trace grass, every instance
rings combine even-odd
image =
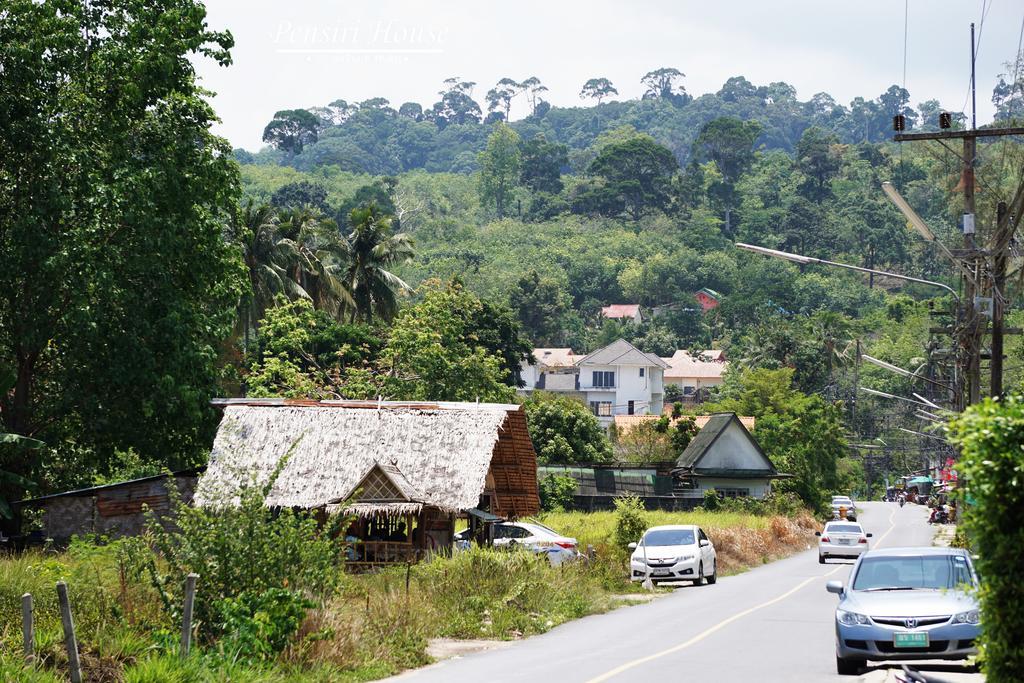
[[[286,650],[271,662],[246,664],[210,644],[197,647],[195,655],[184,662],[177,655],[178,624],[145,580],[131,578],[123,571],[117,545],[76,544],[66,553],[32,552],[0,560],[0,680],[46,683],[67,680],[67,668],[53,583],[64,579],[69,586],[86,680],[106,683],[240,682],[244,683],[357,682],[377,679],[430,662],[425,648],[432,637],[514,639],[545,632],[559,624],[620,605],[615,596],[635,588],[628,580],[626,566],[627,550],[614,544],[615,513],[558,512],[543,515],[542,522],[596,549],[596,559],[555,568],[531,553],[474,549],[406,568],[396,567],[375,574],[343,575],[328,595],[312,596],[316,604]],[[700,524],[714,541],[723,572],[740,571],[803,546],[815,525],[810,517],[792,519],[726,512],[645,512],[643,521],[650,525],[677,523]],[[20,600],[23,593],[31,592],[35,600],[38,664],[27,668],[21,660]]]

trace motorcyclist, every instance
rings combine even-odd
[[[898,497],[898,502],[901,508],[905,505],[906,499],[905,495],[901,493]]]

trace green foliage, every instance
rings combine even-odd
[[[270,588],[258,593],[242,592],[236,597],[224,598],[216,608],[223,621],[216,628],[224,635],[218,645],[231,661],[267,661],[280,654],[301,625],[307,610],[315,606],[314,602],[293,591],[282,588]]]
[[[976,568],[983,580],[979,595],[983,620],[981,644],[986,680],[999,683],[1021,680],[1024,675],[1024,654],[1019,645],[1024,629],[1024,597],[1019,579],[1024,563],[1022,555],[1014,549],[1024,538],[1020,522],[1020,511],[1024,505],[1024,489],[1021,485],[1021,475],[1024,470],[1024,397],[1012,396],[1001,402],[988,399],[969,408],[950,424],[949,434],[962,453],[956,467],[962,481],[966,481],[966,504],[959,506],[960,524],[971,539],[972,550],[977,553]]]
[[[538,483],[538,487],[542,511],[555,511],[571,509],[574,501],[574,495],[578,487],[577,481],[572,477],[565,475],[548,475]]]
[[[486,149],[480,153],[478,159],[480,167],[480,190],[481,203],[489,205],[493,203],[498,219],[504,217],[508,200],[513,189],[518,184],[522,163],[519,135],[507,125],[498,122],[488,140]]]
[[[573,398],[535,390],[524,404],[531,440],[541,462],[555,464],[604,462],[612,459],[611,445],[601,428],[599,420],[583,403]]]
[[[302,152],[304,147],[309,144],[317,141],[320,122],[316,116],[307,110],[299,109],[277,111],[274,118],[268,123],[263,132],[263,141],[271,144],[292,156]]]
[[[614,499],[615,511],[615,526],[613,539],[616,547],[621,551],[626,551],[628,544],[639,541],[648,527],[648,522],[645,515],[645,511],[642,501],[636,496],[630,495],[628,496],[621,496]]]
[[[712,512],[717,511],[722,505],[722,500],[714,488],[705,490],[703,497],[702,508],[707,511]]]
[[[434,280],[420,289],[421,301],[403,310],[395,321],[379,360],[379,376],[384,395],[401,400],[435,400],[511,402],[516,394],[509,383],[509,372],[502,368],[502,359],[489,351],[475,336],[472,324],[485,315],[482,302],[456,282],[443,286]]]
[[[243,280],[237,253],[223,240],[223,229],[238,193],[237,165],[227,143],[209,132],[217,117],[196,81],[191,59],[203,55],[224,66],[230,62],[231,34],[209,29],[204,4],[191,0],[169,0],[158,4],[118,2],[95,4],[15,0],[5,3],[0,23],[0,120],[4,129],[0,138],[0,263],[0,364],[14,366],[19,380],[12,393],[0,396],[0,417],[6,430],[43,439],[51,446],[34,458],[22,458],[13,473],[51,485],[87,483],[113,450],[134,448],[142,458],[177,467],[195,463],[207,447],[217,418],[208,401],[216,391],[218,348],[228,335]]]
[[[283,615],[292,614],[298,603],[291,597],[265,592],[282,588],[315,596],[327,594],[339,579],[338,563],[342,560],[342,545],[331,538],[329,527],[322,530],[314,515],[289,509],[269,510],[264,503],[266,494],[276,477],[276,473],[268,483],[245,485],[237,501],[222,501],[211,507],[194,507],[177,500],[173,503],[175,526],[167,529],[153,517],[148,525],[147,538],[130,547],[129,560],[138,575],[147,575],[161,595],[165,608],[170,611],[178,609],[185,578],[191,572],[200,576],[195,611],[202,628],[199,635],[208,642],[239,626],[236,622],[229,623],[229,617],[240,619],[246,608],[254,620],[261,609],[281,609]],[[264,634],[273,644],[280,635],[270,624]],[[332,520],[340,526],[344,520]]]
[[[569,308],[569,302],[566,294],[555,280],[543,277],[534,269],[521,277],[510,294],[510,305],[516,313],[526,332],[535,343],[540,346],[552,345],[564,338],[564,328]]]
[[[589,168],[591,174],[603,179],[603,183],[590,189],[586,198],[581,198],[585,206],[593,204],[599,214],[614,216],[623,210],[634,222],[652,210],[668,208],[670,200],[670,189],[673,176],[678,169],[678,163],[671,151],[660,145],[650,136],[639,135],[625,141],[611,144],[603,148]]]

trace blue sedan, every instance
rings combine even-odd
[[[978,604],[973,594],[978,582],[968,553],[960,548],[907,548],[900,549],[870,550],[861,556],[852,569],[850,584],[847,588],[839,581],[828,581],[827,590],[840,596],[835,622],[837,672],[842,675],[856,675],[868,660],[964,659],[976,653],[975,641],[981,629]]]

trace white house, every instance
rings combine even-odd
[[[721,384],[728,365],[721,350],[707,350],[701,351],[694,355],[685,350],[676,350],[672,357],[663,359],[669,364],[664,374],[664,383],[678,386],[681,390],[684,398],[695,397],[701,390]]]
[[[668,364],[656,355],[643,352],[625,340],[619,339],[611,344],[575,361],[578,374],[577,389],[605,427],[612,423],[616,414],[662,414],[664,402],[664,381],[663,374]]]
[[[702,498],[705,492],[712,489],[721,496],[763,498],[770,494],[772,480],[789,476],[784,474],[779,474],[772,463],[735,413],[719,413],[712,416],[680,456],[673,471],[677,481],[677,492],[685,497]]]
[[[534,364],[522,362],[520,366],[520,374],[525,386],[520,390],[527,393],[536,389],[563,393],[576,391],[577,370],[574,363],[580,356],[575,355],[571,348],[535,348],[533,352]]]

